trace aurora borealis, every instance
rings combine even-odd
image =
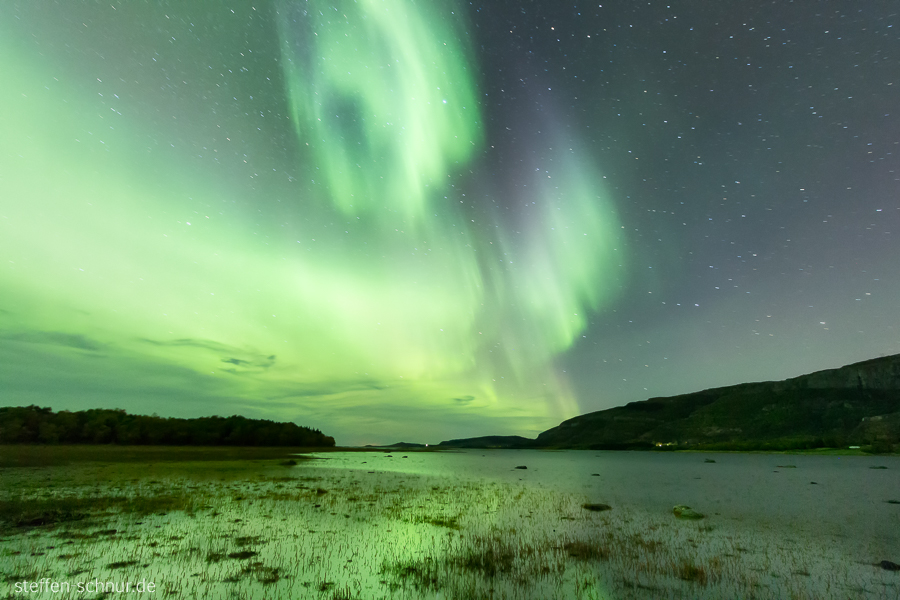
[[[544,7],[542,3],[419,3],[399,0],[281,1],[254,3],[10,2],[0,7],[0,374],[4,405],[38,404],[59,410],[106,407],[178,417],[239,414],[316,426],[342,444],[437,440],[493,434],[533,435],[573,415],[646,398],[753,380],[776,379],[900,351],[896,305],[900,286],[898,143],[897,19],[884,3],[784,6],[749,3],[736,11],[699,2]]]
[[[470,161],[482,144],[480,112],[473,82],[461,27],[453,27],[452,12],[399,1],[315,3],[280,2],[278,19],[282,62],[291,110],[291,120],[302,143],[310,148],[309,164],[315,164],[325,177],[329,199],[344,213],[354,216],[388,211],[397,212],[413,225],[426,214],[436,195],[446,177]]]

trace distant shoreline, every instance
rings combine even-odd
[[[388,448],[368,447],[303,447],[167,446],[100,444],[53,445],[49,444],[15,444],[11,445],[0,445],[0,468],[56,466],[73,463],[92,462],[119,463],[148,462],[245,462],[283,460],[315,460],[314,454],[327,454],[339,452],[360,452],[401,454]],[[874,455],[857,449],[821,448],[823,449],[777,451],[755,450],[698,450],[690,449],[667,451],[660,453],[733,454],[819,455],[824,456],[900,456],[900,453]],[[545,452],[655,452],[651,450],[604,450],[549,448],[528,448],[508,449],[486,448],[460,448],[429,446],[425,448],[404,448],[401,453],[420,453],[499,450],[529,450]]]

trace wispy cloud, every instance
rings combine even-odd
[[[56,346],[60,346],[96,352],[104,349],[104,345],[81,334],[73,334],[61,332],[47,331],[20,331],[18,332],[0,332],[0,340],[6,340],[25,343]]]
[[[224,354],[239,352],[242,351],[236,347],[211,340],[201,339],[183,338],[172,340],[157,340],[146,338],[138,338],[138,341],[156,346],[169,347],[192,347],[204,349]]]
[[[263,353],[252,349],[238,347],[207,339],[182,338],[171,340],[157,340],[146,338],[138,338],[138,342],[161,348],[171,348],[194,349],[216,355],[222,363],[233,365],[235,368],[224,368],[220,370],[234,375],[255,374],[267,370],[274,366],[276,361],[276,355]]]
[[[300,383],[293,383],[282,388],[278,394],[266,396],[267,401],[278,401],[316,397],[335,396],[352,392],[379,391],[389,389],[390,385],[370,380],[336,380],[306,384]]]

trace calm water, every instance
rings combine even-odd
[[[775,529],[782,533],[796,532],[826,539],[900,560],[900,504],[890,504],[888,500],[900,501],[900,461],[899,457],[781,455],[759,454],[509,450],[469,450],[454,452],[418,453],[402,451],[389,453],[322,453],[316,467],[381,472],[392,472],[442,476],[459,480],[491,480],[581,494],[590,502],[600,502],[652,512],[670,512],[675,504],[686,504],[707,515],[711,522],[719,521],[736,528]]]

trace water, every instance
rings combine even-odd
[[[889,500],[900,501],[900,457],[788,455],[764,454],[509,450],[464,450],[449,452],[411,452],[403,450],[389,453],[321,453],[315,467],[401,473],[445,477],[457,480],[513,483],[565,493],[582,494],[586,502],[599,502],[655,513],[668,513],[676,503],[688,505],[713,519],[738,527],[766,529],[803,533],[845,543],[857,550],[864,546],[868,552],[900,557],[900,504],[890,504]]]

